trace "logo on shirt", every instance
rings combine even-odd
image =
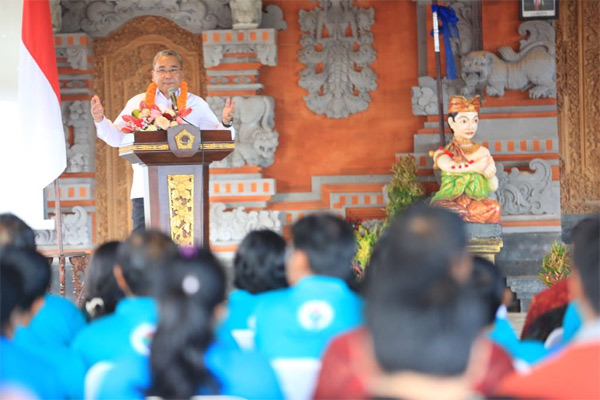
[[[305,303],[301,306],[297,314],[298,320],[301,326],[307,330],[314,331],[322,330],[328,327],[331,323],[335,314],[333,309],[329,303],[319,300],[313,300]]]
[[[133,349],[138,353],[142,355],[150,355],[150,347],[153,336],[155,332],[155,325],[147,323],[143,323],[134,329],[130,336],[130,342]]]

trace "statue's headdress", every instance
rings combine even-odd
[[[469,112],[474,112],[479,113],[480,105],[480,96],[478,95],[472,98],[466,98],[463,96],[452,96],[449,100],[448,113]]]

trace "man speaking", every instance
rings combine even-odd
[[[196,126],[202,130],[229,129],[232,133],[232,140],[235,134],[233,127],[234,102],[228,98],[222,112],[221,121],[219,121],[210,108],[207,102],[200,97],[188,92],[188,87],[184,79],[183,64],[181,56],[173,50],[163,50],[156,54],[153,61],[152,80],[145,93],[141,93],[131,98],[116,119],[114,123],[104,116],[104,109],[98,96],[94,95],[91,100],[91,111],[96,127],[98,137],[114,148],[132,139],[121,129],[127,130],[128,125],[122,117],[130,116],[134,110],[139,108],[143,100],[148,108],[155,105],[162,111],[169,109],[176,111],[190,109],[190,113],[185,116],[185,122]],[[144,228],[144,195],[145,191],[142,165],[133,163],[133,179],[131,191],[133,230]]]

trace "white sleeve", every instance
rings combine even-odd
[[[115,123],[105,117],[99,123],[95,123],[98,138],[104,141],[109,145],[113,147],[119,147],[123,141],[128,136],[120,130],[125,124],[122,118],[123,115],[130,115],[133,110],[139,106],[140,98],[143,94],[135,96],[129,100],[124,108],[115,120]]]

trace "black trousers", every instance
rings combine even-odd
[[[133,198],[132,201],[132,212],[133,232],[141,229],[145,229],[145,220],[144,199],[142,198]]]

